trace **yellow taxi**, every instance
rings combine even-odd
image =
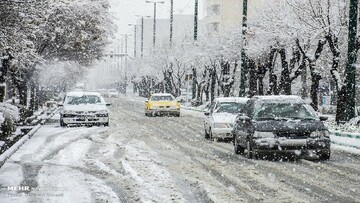
[[[180,115],[180,102],[176,101],[173,95],[168,93],[156,93],[151,95],[149,99],[145,101],[145,115],[147,116],[162,115],[173,115],[177,117],[181,116]]]

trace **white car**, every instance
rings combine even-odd
[[[107,96],[110,97],[118,97],[119,95],[118,91],[114,89],[110,89],[109,91],[108,89]]]
[[[107,104],[101,94],[96,92],[68,92],[65,97],[64,103],[58,105],[61,107],[60,112],[60,124],[63,128],[68,125],[77,125],[81,124],[90,125],[100,125],[109,126],[109,113],[107,107],[111,104]]]
[[[239,113],[242,108],[245,104],[249,98],[237,97],[222,97],[214,99],[208,109],[204,114],[205,114],[204,124],[205,138],[213,140],[214,138],[219,139],[232,139],[231,134],[236,117]]]

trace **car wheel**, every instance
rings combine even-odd
[[[204,129],[205,139],[209,139],[210,137],[209,133],[207,133],[206,128],[204,125]]]
[[[244,148],[239,145],[235,137],[235,135],[233,139],[234,144],[234,148],[235,154],[243,154],[244,152]]]
[[[62,127],[66,127],[67,125],[62,121],[64,120],[60,119],[60,126]]]
[[[176,113],[175,116],[176,117],[180,117],[180,113]]]
[[[211,129],[210,129],[209,133],[209,137],[211,141],[215,141],[214,140]]]
[[[252,159],[253,158],[253,154],[251,146],[250,141],[247,141],[246,143],[247,149],[246,156],[248,159]]]
[[[319,159],[325,161],[330,159],[330,152],[327,152],[319,154]]]
[[[109,122],[106,122],[104,125],[105,127],[109,126]]]

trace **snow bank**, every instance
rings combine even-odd
[[[0,156],[0,166],[4,163],[7,158],[8,158],[13,154],[33,135],[34,135],[41,126],[39,123],[38,125],[31,130],[28,134],[24,136],[17,142],[2,154]]]
[[[0,103],[0,112],[6,117],[8,115],[15,120],[19,120],[20,116],[19,115],[19,110],[16,106],[6,103]]]

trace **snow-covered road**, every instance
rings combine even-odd
[[[360,200],[360,156],[335,151],[328,162],[318,162],[302,160],[296,161],[283,161],[249,160],[242,156],[234,154],[232,143],[214,142],[204,139],[201,114],[184,110],[181,117],[144,117],[143,102],[133,98],[121,97],[112,100],[110,127],[83,127],[61,128],[58,122],[45,125],[6,162],[0,170],[0,202],[149,202],[356,202]]]

